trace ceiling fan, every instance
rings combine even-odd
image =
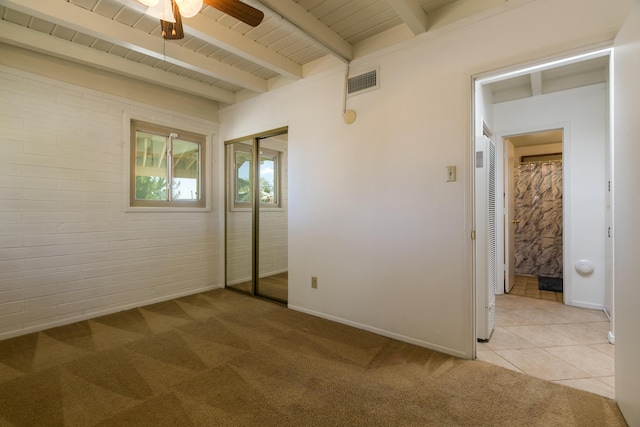
[[[194,16],[199,13],[204,3],[249,25],[254,27],[260,24],[264,17],[264,13],[260,10],[253,7],[238,0],[138,0],[139,2],[148,7],[147,14],[159,18],[161,22],[162,32],[163,38],[171,40],[178,39],[182,39],[184,35],[182,24],[182,18],[189,18]]]

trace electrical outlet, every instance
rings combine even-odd
[[[311,281],[311,288],[316,289],[317,289],[318,285],[318,278],[314,276],[312,276]]]

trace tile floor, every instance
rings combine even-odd
[[[563,302],[563,292],[555,292],[543,290],[539,290],[537,277],[516,275],[515,278],[515,282],[513,287],[510,292],[510,295],[524,296],[553,301]]]
[[[477,352],[478,359],[537,377],[588,391],[614,399],[614,346],[608,343],[609,321],[604,312],[567,306],[548,297],[529,297],[510,294],[496,296],[496,327],[488,342],[478,343]]]

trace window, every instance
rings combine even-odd
[[[279,192],[280,160],[280,152],[262,148],[260,150],[259,181],[259,193],[260,203],[262,207],[280,207]],[[235,144],[234,153],[235,164],[234,181],[235,185],[234,192],[234,207],[250,207],[252,200],[252,184],[253,174],[251,146],[239,144]]]
[[[155,125],[139,121],[131,120],[131,131],[130,206],[162,207],[206,207],[205,192],[205,136]]]
[[[270,150],[262,149],[260,156],[260,203],[264,205],[269,205],[278,206],[278,183],[277,176],[279,160],[279,153]]]

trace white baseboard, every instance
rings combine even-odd
[[[605,311],[605,307],[603,305],[577,301],[573,301],[568,305],[576,307],[601,311]]]
[[[185,290],[155,298],[144,300],[107,309],[71,317],[49,322],[45,322],[37,325],[26,328],[0,333],[0,340],[11,338],[27,334],[70,324],[111,314],[127,310],[170,300],[211,290],[224,288],[218,283],[217,285],[207,286],[194,289]]]
[[[289,304],[288,307],[293,310],[301,312],[350,326],[400,341],[426,348],[453,356],[464,359],[471,359],[472,355],[457,350],[416,339],[399,334],[345,319],[297,306]]]

